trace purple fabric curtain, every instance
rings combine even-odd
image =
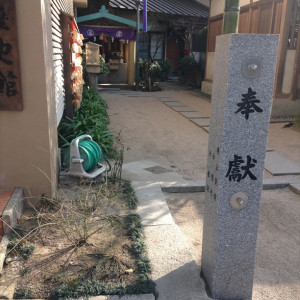
[[[86,38],[98,36],[103,33],[104,34],[109,35],[115,38],[117,38],[125,40],[136,40],[136,31],[132,29],[126,28],[110,28],[86,26],[80,26],[79,24],[79,29],[81,34]]]

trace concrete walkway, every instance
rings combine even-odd
[[[123,169],[123,178],[132,180],[140,203],[138,211],[142,217],[145,228],[148,251],[153,267],[153,278],[157,284],[160,299],[184,300],[189,299],[209,299],[206,294],[204,282],[200,277],[200,270],[202,234],[202,214],[204,193],[209,127],[210,101],[196,92],[173,83],[166,83],[162,92],[148,93],[129,91],[104,91],[100,93],[108,104],[112,130],[116,133],[120,132],[126,146]],[[299,190],[300,178],[297,172],[286,170],[286,165],[291,166],[284,160],[278,164],[276,156],[270,163],[271,166],[279,167],[281,174],[276,175],[266,170],[264,177],[264,189],[268,189],[263,196],[257,255],[257,267],[255,271],[253,300],[268,300],[300,299],[300,270],[295,266],[300,265],[299,249],[300,245],[299,233],[300,229],[300,196],[296,194]],[[284,128],[282,123],[275,123],[270,125],[267,155],[275,152],[293,162],[296,167],[300,162],[300,134],[289,128]]]

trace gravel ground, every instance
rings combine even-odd
[[[210,110],[210,101],[198,93],[174,83],[163,83],[163,91],[150,93],[137,92],[121,93],[101,92],[102,96],[108,103],[111,122],[110,129],[116,133],[121,132],[126,146],[124,163],[145,160],[156,161],[160,166],[172,168],[186,180],[192,180],[205,179],[208,142],[208,133],[164,104],[161,100],[163,96],[181,102],[208,117]],[[263,191],[262,196],[253,295],[253,300],[300,300],[300,234],[300,196],[287,189]],[[200,267],[202,242],[202,222],[204,194],[192,193],[194,194],[164,194],[174,219],[187,239],[195,261]],[[267,149],[281,152],[296,161],[300,163],[300,133],[290,128],[283,128],[284,123],[270,124]],[[265,170],[265,178],[273,176]],[[300,176],[287,176],[294,179]]]

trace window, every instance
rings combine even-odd
[[[193,34],[192,37],[192,49],[190,49],[194,52],[205,52],[206,50],[206,35],[197,34]]]
[[[156,60],[163,59],[164,40],[164,37],[162,33],[155,33],[151,34],[151,40],[150,51],[152,59]]]
[[[164,35],[161,33],[144,33],[139,35],[139,57],[143,59],[148,59],[149,57],[149,53],[150,51],[151,58],[154,60],[158,60],[163,59],[164,55],[164,41],[165,43]]]
[[[192,49],[190,49],[194,52],[201,52],[201,40],[200,35],[196,34],[193,34],[192,37]]]
[[[148,59],[148,42],[147,33],[144,33],[139,35],[139,57],[143,59]]]

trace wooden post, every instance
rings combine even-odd
[[[135,50],[136,52],[135,44],[136,42],[132,40],[130,41],[129,42],[129,52],[128,69],[128,83],[129,85],[133,85],[135,81]]]

